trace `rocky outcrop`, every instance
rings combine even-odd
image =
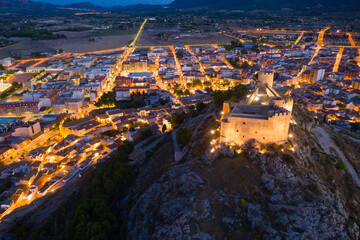
[[[359,203],[360,192],[348,172],[336,170],[334,156],[327,155],[316,141],[316,137],[306,131],[311,128],[300,123],[291,130],[296,134],[290,143],[297,146],[295,152],[290,151],[270,150],[265,153],[260,153],[258,144],[250,143],[243,147],[241,155],[228,149],[215,151],[211,158],[208,149],[203,156],[175,162],[172,154],[167,156],[156,156],[164,160],[160,163],[163,171],[145,184],[139,180],[128,200],[130,202],[127,223],[127,239],[280,239],[359,239]],[[142,170],[146,176],[150,172],[145,166]],[[199,156],[195,145],[191,150]],[[202,132],[210,132],[208,128]],[[205,137],[201,132],[198,136]],[[149,162],[155,163],[150,158]]]

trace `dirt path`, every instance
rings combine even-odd
[[[313,129],[313,131],[317,136],[319,140],[319,142],[327,154],[331,154],[330,147],[334,148],[339,154],[346,167],[353,179],[360,188],[360,179],[358,175],[355,170],[342,152],[324,129],[320,127],[317,127]]]

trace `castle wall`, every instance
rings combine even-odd
[[[254,139],[265,144],[270,143],[278,143],[287,140],[291,114],[289,113],[281,113],[267,119],[262,119],[238,117],[229,117],[221,122],[221,130],[220,141],[225,143],[232,142],[238,145],[242,145],[249,140]]]

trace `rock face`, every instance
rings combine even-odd
[[[359,239],[359,217],[360,210],[358,206],[360,191],[346,172],[340,171],[334,167],[330,156],[325,154],[321,148],[315,144],[317,140],[303,131],[304,136],[295,137],[293,141],[298,147],[295,153],[290,152],[270,151],[262,155],[253,144],[246,145],[242,154],[231,157],[220,156],[212,160],[205,155],[177,163],[168,156],[157,155],[161,160],[162,170],[145,182],[139,177],[132,193],[127,200],[127,239],[266,239]],[[140,171],[143,177],[151,174],[156,167],[145,166]],[[150,158],[149,162],[156,165],[156,160]],[[198,138],[203,138],[204,134],[200,133]],[[210,132],[207,128],[204,132]]]

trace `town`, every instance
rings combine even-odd
[[[11,214],[21,216],[30,210],[49,194],[68,188],[70,183],[79,179],[84,172],[109,158],[126,142],[132,142],[136,147],[129,157],[131,165],[140,164],[167,134],[183,134],[184,128],[178,127],[202,114],[208,114],[209,103],[215,103],[215,115],[221,122],[219,139],[214,139],[212,153],[223,144],[242,144],[251,138],[266,143],[286,141],[289,137],[289,125],[296,124],[291,117],[293,102],[299,105],[318,121],[327,123],[335,129],[354,137],[360,130],[360,34],[353,32],[344,32],[330,27],[314,30],[297,30],[245,29],[231,30],[218,27],[217,35],[229,38],[227,43],[176,44],[145,46],[136,45],[149,19],[144,19],[138,31],[128,46],[115,49],[80,53],[61,51],[37,58],[23,59],[5,58],[1,60],[0,109],[0,160],[3,165],[0,169],[0,179],[3,183],[0,194],[0,212],[2,220]],[[257,134],[257,127],[250,125],[265,118],[269,119]],[[237,93],[229,99],[219,93],[233,91]],[[179,161],[183,158],[178,150],[175,158]],[[273,131],[277,131],[278,135],[272,138]],[[245,124],[247,128],[237,129]],[[191,137],[183,141],[189,143]]]

